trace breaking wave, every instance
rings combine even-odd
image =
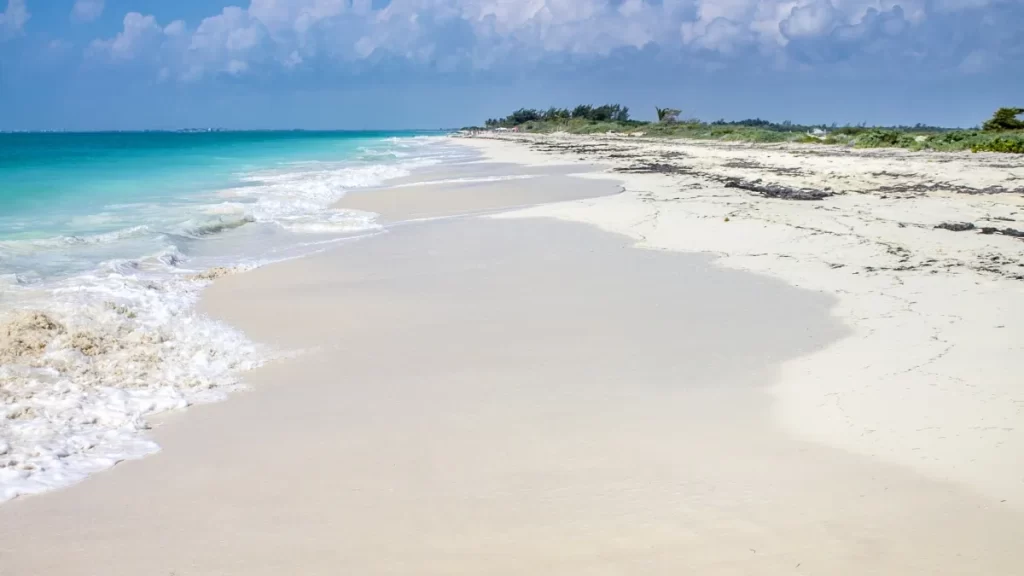
[[[158,201],[109,203],[98,213],[78,215],[71,221],[77,226],[104,226],[107,230],[0,239],[0,501],[71,484],[123,460],[145,456],[160,449],[146,435],[148,415],[217,400],[241,386],[240,373],[266,361],[274,353],[253,343],[235,329],[198,313],[194,307],[204,286],[221,275],[250,268],[266,261],[322,249],[338,239],[379,230],[374,214],[331,208],[350,189],[376,185],[445,159],[446,152],[436,139],[401,139],[378,141],[359,156],[340,161],[293,162],[237,175],[237,185]]]

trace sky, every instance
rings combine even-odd
[[[629,106],[635,119],[653,119],[655,106],[681,108],[682,116],[709,120],[754,118],[811,123],[978,125],[999,106],[1024,106],[1024,0],[233,0],[0,0],[0,130],[231,128],[366,129],[445,128],[476,124],[519,108],[615,102]]]

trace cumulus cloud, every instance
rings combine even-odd
[[[1018,0],[394,0],[384,3],[373,0],[251,0],[247,6],[229,6],[189,27],[179,22],[161,28],[152,16],[129,14],[119,35],[93,44],[116,60],[134,59],[147,50],[160,62],[161,75],[190,81],[217,74],[239,76],[269,69],[294,70],[326,61],[338,66],[396,59],[444,71],[459,68],[491,68],[555,58],[601,58],[618,51],[640,50],[653,46],[682,60],[727,62],[731,59],[760,58],[780,64],[813,65],[870,55],[888,61],[922,61],[952,29],[965,26],[963,17],[999,9],[1018,16],[1024,13]],[[969,48],[982,54],[1024,44],[1018,33],[970,36],[978,45]],[[966,54],[950,54],[929,61],[953,69],[962,64]]]
[[[0,40],[8,39],[20,35],[25,24],[30,19],[30,14],[28,11],[24,0],[8,0],[5,10],[0,13]]]
[[[788,17],[780,22],[779,27],[782,34],[788,39],[816,38],[830,33],[841,16],[829,0],[815,0],[806,5],[793,7]]]
[[[135,12],[130,12],[123,18],[123,30],[111,39],[94,41],[91,46],[94,52],[108,56],[113,59],[122,61],[133,60],[144,54],[147,49],[158,45],[162,39],[163,30],[152,15],[145,15]]]
[[[792,59],[805,63],[817,64],[846,60],[858,54],[875,54],[882,52],[898,53],[905,45],[901,43],[901,35],[911,27],[901,6],[897,5],[886,11],[869,8],[859,20],[844,22],[840,15],[823,6],[815,6],[812,13],[799,14],[794,9],[794,18],[782,22],[779,27],[790,41],[787,47],[787,53]]]
[[[238,75],[249,70],[251,61],[261,61],[265,59],[264,52],[269,45],[267,38],[268,34],[261,21],[253,17],[251,13],[238,7],[226,7],[221,14],[204,19],[192,34],[185,57],[186,70],[183,75],[188,79],[196,79],[209,72],[221,72],[233,75]]]
[[[101,16],[105,7],[105,0],[76,0],[72,9],[72,17],[77,20],[83,22],[92,22]]]
[[[728,55],[751,43],[754,35],[739,22],[722,17],[717,17],[705,26],[700,32],[692,37],[689,44],[710,51]]]

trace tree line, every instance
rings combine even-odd
[[[492,118],[485,121],[486,128],[512,128],[531,122],[550,122],[574,120],[583,120],[591,123],[612,122],[634,125],[649,124],[630,119],[629,107],[618,104],[605,104],[600,106],[588,105],[579,105],[572,109],[551,107],[546,110],[521,108],[502,118]],[[877,127],[864,124],[840,126],[834,124],[802,125],[787,121],[778,123],[758,118],[734,121],[718,120],[705,123],[698,120],[684,120],[683,124],[692,125],[751,128],[781,132],[802,132],[820,128],[829,132],[854,135],[884,128],[889,130],[920,133],[943,133],[957,130],[935,126],[925,125]],[[1018,131],[1024,129],[1024,122],[1017,117],[1024,112],[1024,108],[1001,108],[980,128],[986,132]],[[658,124],[675,124],[681,122],[679,118],[681,113],[678,109],[656,107]]]
[[[499,127],[510,128],[534,121],[552,121],[576,119],[581,119],[593,122],[626,122],[630,120],[628,107],[617,104],[605,104],[600,106],[586,105],[579,105],[572,109],[552,107],[546,110],[542,110],[522,108],[513,112],[504,118],[492,118],[486,120],[485,126],[489,128],[495,128]]]

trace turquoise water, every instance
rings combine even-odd
[[[294,161],[320,161],[345,160],[357,154],[361,148],[388,138],[411,136],[415,133],[361,132],[235,132],[179,133],[152,132],[148,133],[69,133],[0,134],[0,240],[15,237],[41,237],[55,232],[74,234],[101,231],[105,228],[90,226],[74,218],[111,204],[167,202],[181,201],[220,186],[228,186],[241,173]]]
[[[388,176],[401,175],[401,164],[423,159],[412,144],[425,135],[417,132],[213,132],[193,133],[147,132],[143,133],[60,133],[0,134],[0,274],[17,275],[22,281],[80,272],[111,258],[137,258],[173,246],[183,251],[182,240],[230,230],[252,223],[276,223],[281,228],[312,233],[344,232],[359,226],[327,208],[348,189],[373,184]]]
[[[467,152],[440,137],[409,132],[229,132],[187,133],[0,134],[0,391],[0,449],[6,464],[0,468],[0,501],[67,485],[125,459],[141,457],[158,449],[147,436],[147,415],[222,398],[240,385],[239,373],[272,358],[275,352],[251,342],[235,329],[194,310],[209,275],[196,274],[214,267],[245,268],[308,253],[362,236],[383,233],[373,214],[335,208],[338,199],[350,190],[377,185],[429,165],[465,158]]]

